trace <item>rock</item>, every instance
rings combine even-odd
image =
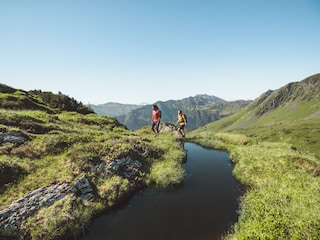
[[[2,145],[6,143],[11,143],[19,145],[29,140],[29,137],[25,134],[21,132],[15,131],[11,131],[13,132],[7,132],[0,134],[0,145]]]
[[[93,191],[92,187],[91,187],[88,179],[84,176],[79,179],[73,182],[77,189],[80,190],[81,193],[84,194],[93,192]]]
[[[79,197],[81,201],[88,201],[92,199],[93,198],[93,194],[91,193],[85,193],[87,194],[83,194]]]
[[[92,167],[90,171],[93,172],[99,172],[103,171],[106,167],[106,163],[104,162],[101,163],[96,165]]]
[[[143,167],[142,166],[142,163],[137,160],[133,160],[128,156],[120,159],[116,159],[112,161],[111,162],[108,166],[107,168],[115,173],[124,177],[130,180],[139,179],[136,177],[140,177],[139,168]]]
[[[68,183],[56,184],[49,186],[45,186],[31,191],[12,203],[9,207],[0,211],[0,240],[2,235],[3,236],[18,238],[21,230],[21,224],[29,217],[34,214],[43,207],[47,207],[51,205],[55,202],[63,198],[67,193],[71,193],[77,195],[85,205],[94,198],[93,190],[87,177],[84,176],[73,182],[75,187],[70,186]],[[142,167],[142,163],[137,160],[133,160],[129,156],[122,158],[113,160],[108,166],[103,162],[95,166],[90,170],[93,172],[102,171],[106,170],[106,174],[111,174],[112,172],[131,180],[137,181],[141,178],[139,169]]]
[[[164,122],[161,126],[161,128],[160,132],[163,133],[171,132],[175,137],[179,137],[180,135],[178,131],[177,130],[176,126],[174,124],[166,122]]]
[[[141,168],[142,166],[142,165],[139,161],[135,160],[137,161],[133,161],[135,162],[133,163],[134,167]]]
[[[1,211],[0,212],[0,236],[18,237],[20,228],[22,222],[37,211],[42,207],[47,207],[51,205],[56,201],[62,198],[69,192],[70,192],[71,188],[66,182],[62,184],[54,184],[50,186],[46,187],[42,187],[32,191],[26,194],[21,198],[12,203],[9,207]]]
[[[93,190],[90,184],[88,179],[84,176],[79,179],[73,182],[77,190],[81,193],[79,197],[82,202],[88,201],[92,199],[93,199],[94,195],[93,194]]]

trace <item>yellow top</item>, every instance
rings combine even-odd
[[[186,124],[185,123],[184,115],[182,114],[178,114],[178,119],[180,124],[182,125]]]

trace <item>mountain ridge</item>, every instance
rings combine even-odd
[[[63,94],[60,92],[57,94],[50,92],[38,90],[27,91],[13,88],[4,84],[0,84],[0,108],[6,109],[19,110],[37,110],[44,111],[48,113],[56,113],[67,110],[68,111],[74,111],[82,114],[86,114],[93,113],[93,110],[89,107],[85,106],[80,102],[76,101],[75,99]]]
[[[252,102],[248,100],[227,101],[218,97],[205,94],[199,94],[194,96],[191,96],[178,100],[157,101],[156,103],[162,112],[162,121],[173,123],[175,123],[177,119],[177,111],[180,110],[188,116],[188,129],[192,130],[198,127],[217,120],[236,112]],[[150,124],[151,118],[151,109],[152,103],[139,108],[131,110],[127,113],[116,117],[120,123],[126,126],[131,130],[136,130],[142,127]]]
[[[284,141],[292,144],[299,149],[303,149],[315,153],[319,159],[320,155],[320,143],[319,139],[320,127],[320,74],[316,74],[306,78],[299,82],[291,82],[276,90],[269,90],[262,94],[250,104],[239,111],[218,121],[210,123],[197,129],[199,133],[204,130],[210,130],[216,132],[223,132],[240,133],[252,137],[275,142],[280,141]]]
[[[125,104],[114,102],[109,102],[102,104],[90,105],[91,108],[98,114],[115,117],[121,115],[125,114],[131,111],[132,110],[142,107],[143,107],[143,105],[133,104]]]

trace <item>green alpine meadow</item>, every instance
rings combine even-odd
[[[199,128],[189,134],[189,139],[204,146],[227,150],[234,165],[233,175],[244,185],[245,193],[240,202],[240,216],[238,221],[224,238],[229,239],[319,239],[320,233],[320,161],[320,73],[297,83],[291,83],[275,91],[269,91],[263,94],[251,104],[233,115]]]
[[[70,190],[60,199],[44,207],[30,206],[31,211],[36,208],[30,216],[26,214],[21,221],[1,222],[0,228],[1,239],[6,237],[10,239],[59,239],[66,236],[73,237],[79,235],[93,217],[113,207],[132,196],[138,190],[149,186],[158,187],[163,187],[180,182],[184,175],[183,162],[185,158],[185,153],[171,134],[163,134],[155,139],[148,126],[134,132],[129,130],[114,118],[97,115],[90,109],[62,94],[56,95],[48,92],[34,91],[28,92],[14,89],[1,84],[0,135],[0,204],[1,221],[8,212],[6,210],[13,202],[17,203],[32,191],[50,186],[56,186],[60,187],[65,183],[74,188],[75,180],[85,177],[93,189],[90,199],[83,199]],[[119,167],[133,168],[127,171],[115,171],[106,168],[113,160],[135,160],[134,164]],[[130,172],[131,176],[123,175]]]
[[[185,175],[184,165],[186,153],[177,141],[177,137],[172,130],[163,123],[159,137],[154,137],[148,126],[132,131],[112,117],[98,115],[92,109],[61,93],[55,94],[38,90],[24,91],[0,83],[0,239],[50,239],[54,240],[79,236],[93,219],[104,212],[116,207],[139,190],[145,188],[164,188],[181,183]],[[222,238],[227,240],[246,239],[319,239],[320,229],[320,73],[298,82],[290,83],[277,90],[269,90],[237,112],[221,119],[187,132],[185,141],[194,142],[205,147],[226,150],[234,164],[233,175],[242,184],[244,193],[239,201],[239,219]],[[18,207],[22,202],[28,209],[24,211]],[[38,204],[28,204],[32,200]],[[19,209],[20,216],[15,215]]]

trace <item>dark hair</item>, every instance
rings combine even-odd
[[[158,109],[159,109],[157,105],[155,104],[154,103],[153,108],[157,110]]]

